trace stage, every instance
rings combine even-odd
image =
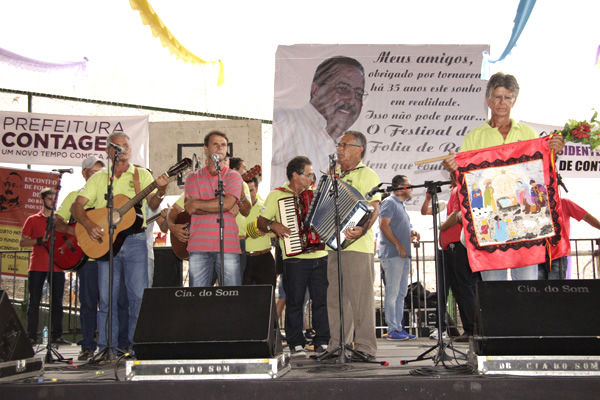
[[[57,362],[45,364],[45,371],[25,377],[17,375],[1,378],[0,391],[4,399],[144,399],[183,399],[190,398],[223,399],[271,398],[286,399],[370,399],[396,396],[414,399],[517,399],[558,398],[597,399],[600,388],[600,379],[597,375],[585,376],[560,376],[548,370],[536,376],[501,375],[481,374],[467,365],[469,343],[454,343],[445,351],[446,359],[435,366],[433,360],[423,360],[401,365],[401,361],[411,361],[438,342],[424,337],[409,341],[394,342],[378,338],[377,363],[352,363],[340,365],[330,360],[319,362],[308,357],[315,353],[307,352],[307,357],[294,357],[289,359],[290,371],[274,379],[225,379],[221,376],[196,380],[181,380],[169,375],[166,380],[132,381],[126,379],[126,358],[108,363],[90,364],[76,361],[80,348],[76,346],[60,346],[58,350],[63,357],[75,359],[72,365]],[[43,358],[47,349],[39,345],[37,356]],[[437,355],[437,349],[429,354]],[[387,361],[387,366],[380,364]]]

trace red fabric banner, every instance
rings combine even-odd
[[[456,154],[459,168],[456,172],[466,246],[471,267],[474,272],[478,271],[521,267],[545,262],[548,254],[552,259],[570,254],[569,237],[564,234],[560,199],[557,184],[556,170],[551,160],[548,137],[537,139]]]

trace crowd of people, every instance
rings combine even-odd
[[[164,210],[157,224],[186,245],[189,256],[189,286],[269,284],[276,288],[278,277],[280,298],[285,298],[285,334],[291,356],[306,356],[307,344],[311,340],[315,354],[319,355],[353,342],[352,360],[373,361],[377,354],[374,295],[375,241],[373,226],[378,220],[381,232],[380,262],[385,288],[385,315],[388,340],[410,340],[416,337],[405,330],[404,305],[411,266],[411,243],[421,237],[412,227],[405,205],[412,195],[410,178],[401,174],[393,177],[391,194],[386,198],[369,192],[381,183],[377,173],[363,163],[368,144],[364,133],[349,130],[360,114],[365,96],[364,70],[358,61],[347,57],[333,57],[323,62],[315,72],[309,105],[300,110],[277,110],[274,124],[294,132],[290,140],[308,137],[299,131],[311,129],[311,146],[321,152],[313,156],[301,153],[306,143],[296,146],[288,142],[285,148],[274,152],[273,176],[278,177],[274,188],[264,200],[258,194],[259,179],[256,175],[248,176],[245,161],[228,155],[230,140],[225,132],[214,130],[204,136],[205,165],[187,175],[184,192],[173,206]],[[169,181],[165,175],[154,179],[151,172],[130,163],[130,139],[124,132],[115,132],[108,137],[107,160],[115,159],[114,193],[131,198],[155,181],[157,188],[144,198],[138,212],[142,222],[119,233],[123,242],[115,255],[112,293],[112,332],[108,333],[109,283],[109,262],[106,257],[88,261],[79,271],[82,333],[80,360],[87,360],[110,342],[127,352],[131,345],[144,289],[152,286],[151,228],[145,226],[151,212],[160,212]],[[326,245],[291,255],[286,249],[286,240],[299,233],[283,219],[285,199],[298,199],[306,191],[316,191],[315,183],[324,172],[353,188],[368,199],[371,210],[367,221],[343,230],[344,238],[352,244],[337,251]],[[461,240],[462,221],[455,176],[458,165],[452,153],[443,163],[454,182],[440,236],[445,280],[437,284],[446,297],[449,286],[457,301],[464,330],[462,340],[473,334],[476,283],[480,280],[506,280],[508,270],[497,269],[474,273],[469,266],[467,251]],[[488,81],[486,100],[491,112],[490,120],[466,134],[461,152],[537,138],[532,129],[511,119],[509,115],[520,91],[514,76],[497,73]],[[101,160],[91,156],[81,164],[86,183],[83,188],[68,195],[56,213],[56,231],[76,235],[72,221],[81,226],[92,242],[101,242],[107,233],[103,225],[87,216],[86,208],[105,208],[109,171]],[[55,194],[50,188],[40,192],[44,208],[24,224],[20,245],[33,247],[29,270],[30,293],[27,317],[27,333],[32,345],[38,341],[38,312],[43,282],[47,277],[48,254],[42,247],[48,240],[45,230]],[[510,270],[513,279],[565,279],[565,259],[556,259],[550,265],[525,265]],[[62,336],[62,294],[64,287],[64,271],[55,267],[53,274],[54,290],[52,343],[68,344]],[[566,201],[563,210],[568,236],[570,216],[600,229],[600,222],[574,203]],[[312,309],[312,334],[307,330],[305,312],[308,299]],[[548,143],[558,153],[564,146],[563,137],[555,136]],[[424,214],[432,214],[429,193],[420,211]],[[223,183],[222,201],[214,194],[219,188],[219,176]],[[189,215],[189,223],[177,223],[180,214]],[[338,264],[343,278],[340,286]],[[221,244],[224,263],[221,267]],[[222,208],[223,221],[218,220]]]

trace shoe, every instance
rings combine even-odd
[[[94,354],[94,350],[90,349],[82,349],[78,357],[78,361],[86,361],[91,358],[92,358]]]
[[[375,361],[376,357],[374,356],[358,350],[354,350],[350,357],[351,361],[356,362],[370,362]]]
[[[430,339],[438,340],[439,336],[438,336],[439,334],[438,329],[435,329],[429,336]],[[444,331],[442,335],[443,340],[444,339],[448,339],[448,336],[446,332]]]
[[[401,330],[395,330],[390,333],[388,333],[387,338],[387,340],[405,340],[414,339],[417,337],[414,335],[410,334],[404,330],[400,331]]]
[[[315,348],[314,352],[320,355],[327,352],[328,350],[328,345],[326,344],[322,344],[324,345],[320,345]]]
[[[290,348],[290,356],[293,357],[299,357],[304,356],[305,358],[306,354],[304,348],[300,345],[298,345],[293,348]]]
[[[60,337],[52,340],[52,344],[61,345],[71,345],[72,343],[64,339],[63,337]]]
[[[459,342],[463,343],[465,342],[469,342],[469,336],[467,333],[463,333],[463,334],[453,339],[454,342]]]

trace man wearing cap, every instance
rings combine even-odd
[[[98,288],[98,264],[97,260],[89,259],[82,268],[77,271],[79,283],[80,319],[82,334],[82,338],[77,344],[81,346],[81,351],[77,360],[85,361],[92,357],[97,345],[95,339],[97,311],[99,295]],[[82,189],[78,189],[71,192],[66,196],[55,214],[56,231],[69,234],[75,236],[75,226],[66,224],[74,222],[70,209],[77,196]],[[91,156],[82,161],[82,176],[86,182],[93,175],[105,166],[104,162],[95,156]]]
[[[46,248],[48,240],[46,233],[48,217],[51,215],[54,204],[55,193],[49,188],[43,188],[40,193],[43,205],[41,210],[37,213],[28,217],[24,224],[19,243],[20,247],[32,247],[28,273],[29,295],[27,314],[27,336],[32,345],[37,344],[37,338],[39,319],[39,308],[42,296],[44,281],[48,278],[49,254]],[[63,308],[62,303],[64,290],[65,276],[64,272],[54,264],[53,268],[52,283],[52,329],[51,336],[53,344],[71,344],[62,337],[62,326]]]

